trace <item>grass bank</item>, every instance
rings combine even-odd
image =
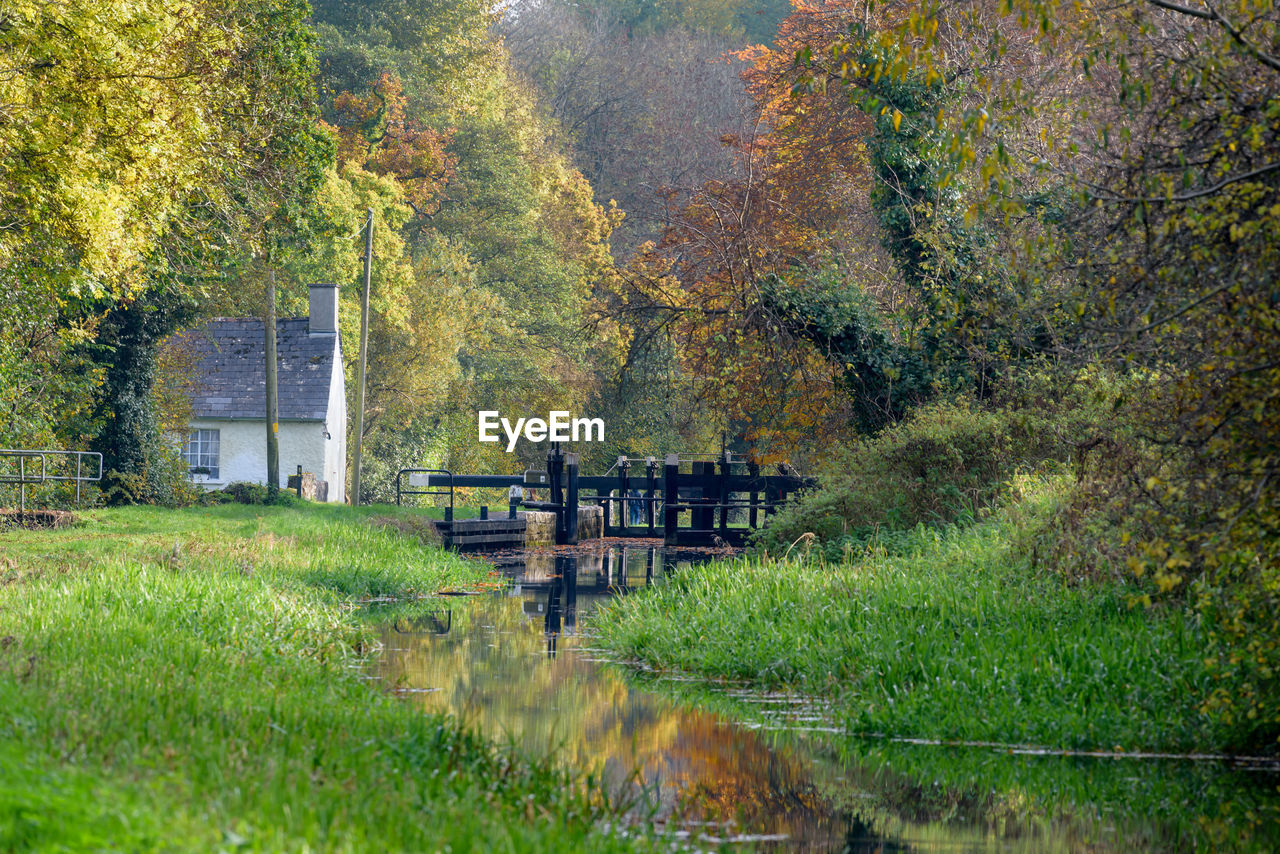
[[[80,524],[68,531],[11,531],[0,536],[0,583],[66,573],[92,566],[152,563],[174,568],[264,576],[278,587],[294,590],[314,588],[331,593],[331,602],[345,598],[406,597],[431,593],[443,587],[478,581],[486,577],[487,565],[430,547],[433,537],[420,512],[392,506],[352,507],[309,504],[277,507],[230,504],[176,510],[141,506],[89,511],[79,515]]]
[[[1074,588],[1039,566],[1016,545],[1020,533],[1056,508],[1052,489],[1028,497],[979,524],[940,530],[922,528],[895,536],[892,548],[874,545],[844,561],[795,556],[785,559],[746,557],[689,568],[666,585],[615,601],[594,621],[604,643],[625,656],[655,667],[794,689],[835,698],[852,732],[896,736],[1002,742],[1076,749],[1167,751],[1215,750],[1222,741],[1212,722],[1197,708],[1213,681],[1201,657],[1210,644],[1195,621],[1179,610],[1132,605],[1142,591],[1119,584]]]
[[[625,850],[637,843],[600,835],[596,824],[605,814],[597,792],[583,781],[544,763],[528,761],[473,735],[448,718],[424,715],[360,680],[360,656],[370,638],[348,603],[368,596],[408,596],[485,580],[485,567],[421,545],[396,529],[368,524],[371,516],[408,516],[394,511],[318,507],[272,508],[229,505],[180,511],[139,508],[93,511],[86,524],[65,531],[0,533],[0,823],[0,850],[455,850]]]

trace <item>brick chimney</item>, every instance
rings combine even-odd
[[[339,285],[330,283],[314,283],[309,286],[309,316],[308,335],[337,335]]]

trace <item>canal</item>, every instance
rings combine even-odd
[[[611,598],[657,583],[706,556],[654,547],[602,547],[595,551],[525,553],[497,563],[511,584],[500,592],[439,598],[420,603],[371,606],[383,647],[369,674],[398,696],[429,711],[450,711],[489,736],[536,755],[548,755],[598,776],[637,821],[649,821],[700,848],[739,843],[758,849],[796,851],[1163,851],[1212,847],[1267,851],[1278,836],[1263,818],[1280,782],[1275,768],[1181,759],[1143,760],[1033,754],[993,745],[942,745],[844,736],[833,712],[818,698],[753,691],[741,685],[709,684],[675,674],[643,673],[616,662],[592,642],[590,614]]]

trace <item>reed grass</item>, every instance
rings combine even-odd
[[[666,584],[611,603],[594,621],[604,643],[624,656],[657,667],[834,697],[851,732],[1025,744],[1077,749],[1172,751],[1214,750],[1220,736],[1198,706],[1213,680],[1200,657],[1211,644],[1194,619],[1176,609],[1156,609],[1134,604],[1140,592],[1120,584],[1074,588],[1033,562],[1016,544],[1029,514],[1053,512],[1051,496],[1041,496],[968,527],[922,528],[895,536],[892,549],[872,547],[841,562],[797,550],[782,559],[757,554],[685,569]]]

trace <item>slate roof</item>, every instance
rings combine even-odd
[[[181,338],[196,362],[193,401],[194,415],[198,418],[265,420],[265,346],[262,319],[218,318],[199,328],[182,333]],[[338,335],[308,335],[308,318],[277,319],[278,411],[280,420],[325,421],[338,344]]]

